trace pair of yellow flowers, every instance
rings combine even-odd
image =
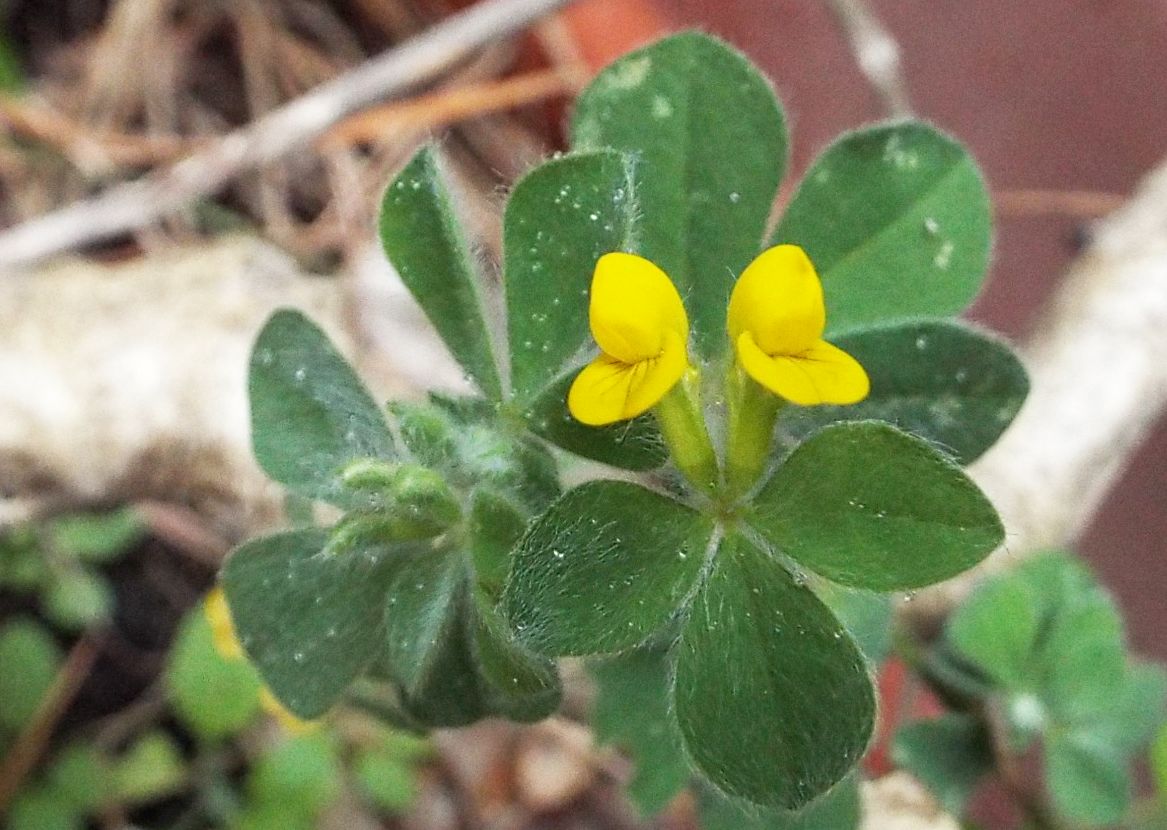
[[[581,423],[598,426],[636,417],[658,404],[691,368],[688,352],[689,325],[682,299],[668,276],[651,261],[629,253],[608,253],[598,260],[594,273],[589,308],[590,328],[602,353],[579,373],[568,394],[569,411]],[[744,271],[733,289],[728,308],[727,326],[740,368],[763,388],[797,405],[852,404],[868,396],[869,380],[864,368],[849,354],[822,339],[826,320],[822,284],[809,258],[800,246],[780,245],[761,253]]]

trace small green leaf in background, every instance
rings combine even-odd
[[[910,772],[926,786],[947,811],[956,816],[963,815],[966,804],[985,775],[994,769],[991,739],[983,724],[974,717],[961,714],[948,714],[936,719],[911,723],[896,732],[892,748],[892,758],[897,766]]]
[[[1005,688],[1018,688],[1023,684],[1033,667],[1032,653],[1039,631],[1033,600],[1026,585],[1018,580],[998,580],[983,585],[949,618],[947,633],[949,640],[964,656],[972,660]]]
[[[511,577],[504,595],[504,607],[518,639],[538,652],[554,656],[612,653],[644,642],[667,622],[691,591],[705,561],[707,544],[713,531],[711,520],[673,500],[628,482],[593,481],[568,492],[534,523],[515,551]]]
[[[711,573],[693,600],[679,640],[675,676],[674,709],[687,752],[704,775],[724,792],[759,804],[782,809],[800,809],[841,781],[862,757],[872,733],[875,713],[874,693],[865,660],[842,625],[808,588],[798,584],[780,564],[737,535],[724,540]]]
[[[114,600],[112,588],[106,578],[99,573],[85,569],[71,569],[56,576],[42,596],[45,614],[56,624],[67,630],[79,630],[106,620],[112,612]]]
[[[791,454],[755,499],[754,525],[773,546],[807,568],[841,584],[874,590],[901,590],[921,587],[952,577],[980,561],[1003,541],[1003,528],[993,506],[958,466],[924,442],[879,421],[830,425],[810,437]]]
[[[421,306],[451,352],[487,397],[494,400],[501,399],[501,384],[495,360],[483,297],[483,285],[454,209],[453,198],[444,181],[437,149],[433,145],[422,147],[385,191],[380,214],[380,236],[386,254],[404,283]]]
[[[1164,723],[1160,728],[1157,736],[1151,748],[1150,756],[1152,772],[1154,776],[1157,792],[1161,801],[1167,808],[1167,723]]]
[[[783,216],[772,243],[794,243],[805,249],[823,280],[829,334],[884,321],[921,316],[949,316],[961,312],[977,294],[985,274],[991,238],[990,206],[985,183],[974,161],[959,143],[925,123],[905,122],[875,126],[846,134],[829,147],[812,165]]]
[[[314,817],[330,805],[340,792],[342,783],[340,761],[332,739],[327,733],[316,733],[286,740],[259,758],[250,773],[247,784],[249,792],[255,801],[265,805],[278,805],[290,820]]]
[[[0,29],[0,93],[19,94],[24,90],[26,81],[25,76],[18,53],[6,32]]]
[[[630,756],[635,766],[635,771],[625,791],[644,817],[652,816],[664,809],[687,784],[692,776],[669,705],[670,664],[665,648],[646,647],[590,664],[590,672],[598,685],[591,721],[596,737],[601,742],[618,746]]]
[[[308,720],[322,715],[380,650],[383,630],[380,623],[385,593],[397,561],[417,548],[410,546],[377,548],[327,557],[320,554],[328,540],[328,530],[307,528],[255,539],[236,549],[225,564],[221,576],[239,640],[274,694],[293,714]]]
[[[1088,826],[1110,826],[1122,818],[1130,802],[1131,783],[1125,760],[1116,759],[1108,749],[1094,744],[1075,733],[1051,735],[1045,748],[1045,763],[1048,785],[1052,799],[1059,813]]]
[[[260,333],[251,357],[249,384],[253,448],[257,459],[269,476],[302,496],[329,501],[348,501],[352,496],[341,491],[337,475],[346,464],[360,458],[391,458],[394,453],[393,443],[381,410],[348,363],[334,348],[323,331],[298,311],[284,309],[273,314]]]
[[[929,441],[952,456],[960,465],[968,465],[994,444],[1018,412],[1028,393],[1028,376],[1018,359],[1000,339],[957,322],[937,320],[912,322],[859,330],[835,339],[834,343],[861,362],[871,380],[869,397],[854,406],[787,407],[780,418],[780,428],[787,437],[802,439],[818,428],[837,421],[882,420]]]
[[[259,695],[261,684],[257,672],[246,660],[226,660],[215,648],[210,624],[200,606],[188,613],[180,628],[171,651],[167,681],[175,711],[182,721],[201,737],[213,740],[237,733],[250,723],[259,713]]]
[[[1120,693],[1125,675],[1126,659],[1122,621],[1112,599],[1100,591],[1091,591],[1072,606],[1065,608],[1055,617],[1043,642],[1044,695],[1060,720],[1073,721],[1090,715],[1114,703]]]
[[[84,818],[73,806],[61,798],[59,793],[51,787],[37,787],[24,790],[15,797],[9,810],[5,827],[9,830],[82,830],[86,825]]]
[[[416,799],[419,786],[417,772],[412,763],[390,751],[376,749],[358,754],[353,770],[357,785],[373,805],[383,812],[394,815],[407,811]]]
[[[93,811],[107,803],[112,795],[110,787],[110,773],[108,761],[93,747],[80,744],[73,744],[63,748],[53,758],[47,772],[46,781],[58,798],[82,813]]]
[[[835,787],[798,812],[766,810],[729,799],[705,786],[698,791],[698,808],[702,830],[857,830],[861,817],[861,806],[857,776],[851,774]]]
[[[563,366],[588,341],[588,297],[595,264],[604,253],[631,250],[633,225],[636,213],[630,163],[621,153],[605,151],[556,158],[533,170],[516,184],[505,209],[504,251],[509,341],[512,360],[512,382],[515,398],[527,405],[558,377]]]
[[[171,737],[162,731],[151,731],[141,736],[114,762],[110,782],[116,799],[123,802],[140,803],[151,801],[180,791],[186,784],[187,774],[180,750]]]
[[[637,201],[640,213],[636,251],[656,263],[671,277],[687,304],[698,350],[706,358],[725,349],[725,308],[734,280],[760,250],[765,226],[786,165],[787,135],[784,114],[770,84],[745,57],[721,41],[701,33],[687,32],[662,40],[624,56],[602,71],[577,100],[572,129],[573,146],[580,150],[612,147],[636,158]]]
[[[142,521],[132,508],[124,508],[103,514],[80,514],[54,519],[46,528],[51,545],[56,551],[91,563],[104,564],[119,557],[144,536],[145,528]]]
[[[479,602],[475,608],[473,644],[479,678],[479,687],[485,710],[521,722],[534,722],[549,716],[558,708],[563,694],[554,662],[531,653],[510,639],[510,631],[494,609]]]
[[[17,618],[4,623],[0,630],[0,702],[0,732],[17,733],[34,714],[52,685],[63,658],[60,648],[47,630],[31,619]]]
[[[893,613],[892,600],[890,595],[850,589],[829,583],[816,586],[816,593],[844,625],[871,665],[878,665],[885,660],[891,649]]]

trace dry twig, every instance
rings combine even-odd
[[[495,0],[475,6],[265,116],[168,169],[137,182],[120,185],[93,200],[84,201],[0,233],[0,270],[27,265],[49,256],[146,226],[200,197],[211,194],[244,171],[270,162],[312,141],[344,117],[379,100],[398,95],[437,76],[494,39],[516,32],[541,16],[567,4],[571,0]]]
[[[899,45],[863,0],[831,0],[831,7],[846,35],[860,69],[880,98],[887,115],[895,117],[903,117],[911,114],[912,110],[906,82],[901,69]]]

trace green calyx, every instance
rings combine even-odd
[[[716,455],[707,429],[697,393],[699,377],[697,370],[690,370],[661,400],[653,409],[670,454],[677,467],[693,485],[706,494],[713,495],[718,491],[720,479]]]

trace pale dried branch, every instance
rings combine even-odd
[[[864,0],[830,0],[831,7],[842,28],[861,71],[879,97],[887,115],[897,117],[909,116],[912,112],[907,84],[902,72],[900,58],[900,48],[896,40],[883,25]]]
[[[489,42],[518,31],[540,17],[567,4],[571,0],[496,0],[478,4],[276,110],[164,171],[135,182],[119,185],[94,199],[81,202],[0,233],[0,271],[26,265],[49,256],[144,227],[206,195],[213,194],[242,172],[268,163],[311,142],[345,116],[384,99],[394,97],[431,80]]]

